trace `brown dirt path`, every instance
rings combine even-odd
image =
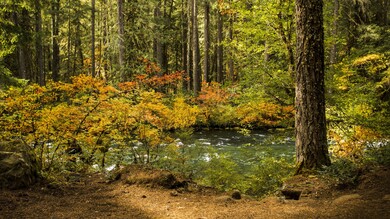
[[[307,193],[299,200],[286,200],[273,196],[259,201],[246,197],[240,200],[234,200],[225,194],[217,193],[213,191],[183,192],[159,188],[153,188],[142,185],[129,185],[119,181],[107,184],[100,175],[95,175],[84,177],[80,180],[69,185],[59,187],[38,185],[28,189],[14,190],[0,190],[0,218],[138,218],[142,219],[153,218],[186,219],[251,218],[390,218],[390,168],[381,168],[375,171],[367,173],[361,177],[361,182],[356,188],[347,190],[338,190],[330,187],[321,180],[315,177],[297,177],[293,180],[297,181],[306,186]]]

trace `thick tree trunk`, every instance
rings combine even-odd
[[[325,103],[324,80],[324,39],[322,10],[323,4],[322,0],[296,0],[297,36],[296,95],[296,116],[295,120],[296,138],[296,150],[297,162],[299,167],[297,172],[301,172],[302,168],[309,169],[313,169],[320,168],[324,165],[330,165],[330,160],[328,154],[328,150],[326,132]]]

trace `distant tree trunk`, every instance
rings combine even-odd
[[[69,6],[68,11],[68,15],[67,20],[68,18],[68,24],[67,29],[68,27],[67,45],[67,50],[66,67],[66,74],[64,77],[65,80],[69,80],[71,75],[71,56],[72,34],[72,26],[71,22],[73,18],[70,11],[71,11]],[[69,5],[72,3],[70,2],[72,1],[68,0],[67,3]]]
[[[332,35],[331,37],[333,38],[331,47],[330,56],[330,64],[332,65],[337,63],[337,55],[338,51],[337,44],[338,28],[339,12],[339,0],[334,0],[333,18],[334,20],[333,19]]]
[[[156,7],[154,11],[154,15],[155,19],[158,23],[161,23],[161,25],[157,25],[156,33],[157,32],[161,33],[155,37],[154,42],[154,57],[159,65],[163,74],[167,73],[168,69],[168,59],[167,48],[167,44],[164,39],[164,35],[166,27],[164,26],[170,26],[164,23],[170,19],[166,12],[166,8],[165,1],[163,6],[161,0]],[[163,13],[161,10],[162,6],[163,8]]]
[[[91,73],[92,77],[95,77],[96,74],[95,63],[96,65],[95,60],[95,0],[91,0]]]
[[[42,86],[45,85],[44,68],[43,59],[44,59],[43,55],[42,36],[43,32],[42,31],[42,22],[41,7],[40,0],[35,0],[35,35],[36,33],[35,44],[36,54],[35,58],[36,66],[36,70],[37,74],[35,80],[38,84]]]
[[[323,4],[322,0],[296,0],[297,36],[296,95],[296,116],[295,120],[296,140],[296,153],[298,168],[297,174],[303,169],[315,169],[323,167],[325,165],[330,165],[327,142],[326,131],[325,104],[324,77],[324,46],[323,17],[322,12],[323,8]]]
[[[59,33],[59,16],[60,0],[54,0],[52,3],[52,77],[53,81],[57,81],[59,80],[60,62],[60,53],[58,41]]]
[[[192,64],[192,22],[192,14],[193,0],[188,0],[187,5],[187,26],[188,24],[187,33],[187,64],[186,69],[188,81],[187,85],[188,85],[187,89],[189,92],[192,88],[193,84]]]
[[[198,17],[197,19],[198,13],[197,0],[193,0],[193,87],[195,96],[197,96],[197,95],[201,89],[201,78],[200,59],[199,38],[198,33]]]
[[[208,0],[206,0],[204,3],[204,9],[205,13],[204,20],[204,74],[203,81],[210,82],[210,60],[209,56],[210,46],[210,35],[209,31],[210,21],[210,15],[209,17],[210,11],[210,4]]]
[[[278,26],[277,28],[280,36],[285,46],[287,53],[287,55],[288,71],[292,79],[293,77],[294,79],[294,69],[295,65],[294,60],[294,50],[292,40],[292,34],[293,30],[292,26],[292,20],[286,25],[283,24],[283,20],[284,14],[285,12],[281,9],[278,14],[278,18],[277,23],[278,21]],[[283,9],[283,1],[278,2],[280,3],[279,7]]]
[[[224,79],[223,64],[224,57],[223,56],[223,44],[222,46],[223,38],[223,16],[219,10],[218,9],[217,20],[217,82],[222,83]]]
[[[187,27],[188,29],[187,20],[187,15],[185,12],[186,0],[182,0],[182,11],[181,15],[182,27],[182,40],[181,44],[182,48],[182,68],[180,69],[184,70],[187,69],[187,61],[188,63],[187,56],[187,38],[190,36],[187,36]],[[183,89],[187,89],[187,82],[185,78],[183,80]]]
[[[229,51],[229,58],[228,62],[229,74],[228,73],[229,80],[233,82],[234,80],[234,69],[233,54],[234,56],[233,49],[233,44],[232,46],[233,38],[233,31],[234,19],[234,15],[230,15],[229,26],[229,40],[230,44]]]
[[[109,11],[104,9],[106,7],[108,7],[107,0],[104,0],[102,6],[102,11],[101,9],[102,17],[102,42],[101,55],[101,63],[103,63],[103,71],[102,76],[104,79],[108,79],[108,74],[107,76],[108,70],[108,60],[107,55],[108,33],[107,29],[108,23]]]
[[[119,52],[118,56],[120,75],[122,81],[125,81],[124,68],[124,24],[123,5],[123,0],[118,0],[117,5],[118,3],[118,42]]]
[[[82,42],[80,34],[80,28],[81,24],[79,20],[78,22],[77,20],[75,41],[74,52],[74,56],[73,71],[73,75],[78,75],[81,70],[83,69],[84,65],[84,58],[82,46]]]

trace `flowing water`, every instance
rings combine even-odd
[[[181,154],[176,157],[168,152],[164,153],[158,155],[158,160],[168,160],[180,159],[184,157],[195,166],[200,162],[208,162],[212,159],[217,159],[222,156],[231,160],[238,165],[243,172],[251,166],[255,165],[262,159],[272,157],[278,159],[292,160],[295,153],[294,141],[292,137],[294,133],[290,130],[275,131],[243,130],[204,130],[195,132],[189,137],[187,136],[185,140],[178,137],[176,140],[177,148],[180,148]],[[107,154],[106,167],[105,169],[111,171],[120,159],[122,164],[128,164],[134,162],[130,148],[123,148],[119,150],[112,150]],[[142,148],[142,143],[139,143],[139,148]],[[165,168],[165,164],[162,166]],[[95,166],[98,167],[97,163]]]
[[[291,160],[295,154],[295,143],[292,137],[294,132],[290,131],[265,131],[253,130],[245,133],[235,130],[206,130],[193,133],[187,144],[188,147],[210,147],[215,149],[215,155],[223,154],[228,156],[234,160],[237,164],[243,168],[257,162],[264,157],[271,156],[277,158],[283,158]],[[204,154],[203,159],[208,160],[211,158],[210,154]]]

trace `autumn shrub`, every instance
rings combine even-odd
[[[359,166],[363,166],[369,163],[387,163],[383,156],[386,152],[386,146],[377,147],[374,145],[386,145],[388,141],[390,132],[389,108],[390,104],[389,94],[390,53],[368,52],[364,54],[359,54],[336,65],[334,71],[334,76],[330,84],[330,88],[332,95],[328,96],[327,116],[329,131],[328,135],[330,142],[330,148],[334,160],[347,160]]]
[[[187,104],[184,98],[177,97],[171,100],[172,104],[168,104],[163,94],[153,89],[149,90],[140,89],[137,83],[128,82],[120,85],[120,90],[108,85],[104,81],[87,76],[82,75],[72,78],[72,83],[50,82],[44,88],[34,84],[21,88],[12,88],[1,94],[0,109],[0,125],[5,128],[0,132],[0,139],[5,140],[17,137],[22,139],[33,148],[44,171],[52,171],[75,170],[84,165],[99,164],[103,169],[107,161],[111,165],[113,159],[117,158],[121,161],[128,162],[128,157],[132,157],[132,162],[146,163],[151,162],[159,157],[159,151],[173,140],[170,136],[170,129],[182,129],[194,125],[198,112],[197,107]],[[168,85],[171,80],[177,80],[176,75],[159,78]],[[119,154],[124,152],[128,153],[127,157]]]
[[[228,101],[234,96],[225,89],[218,83],[213,82],[209,84],[205,83],[202,84],[202,88],[197,98],[196,97],[196,102],[199,106],[200,110],[200,114],[198,118],[198,124],[202,126],[223,126],[230,123],[231,118],[231,107],[229,107],[230,102]]]
[[[284,107],[276,104],[264,102],[250,101],[252,102],[245,103],[237,107],[237,116],[242,126],[257,127],[268,127],[287,126],[291,125],[294,117],[294,112],[292,106],[288,106]]]
[[[239,92],[236,89],[228,87],[224,88],[219,84],[214,82],[210,84],[204,84],[200,93],[196,100],[199,106],[201,112],[198,121],[199,124],[204,126],[207,125],[217,127],[230,127],[234,126],[239,127],[253,128],[270,127],[276,127],[281,126],[288,127],[293,125],[294,115],[294,108],[291,106],[283,106],[269,102],[256,100],[241,100]]]

